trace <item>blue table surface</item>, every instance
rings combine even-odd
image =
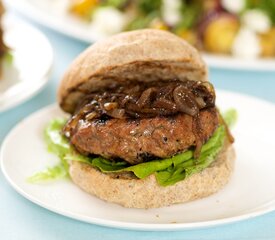
[[[11,187],[4,178],[2,172],[0,172],[0,239],[6,240],[15,239],[29,240],[34,239],[38,240],[61,239],[120,239],[218,239],[275,239],[275,212],[273,212],[248,220],[212,228],[206,229],[171,232],[144,232],[114,229],[90,224],[67,218],[44,209],[27,200],[15,191]],[[46,87],[37,95],[31,99],[15,108],[0,114],[0,145],[8,132],[19,122],[30,114],[47,105],[56,101],[56,91],[58,83],[67,67],[78,54],[88,46],[87,44],[64,36],[38,25],[35,25],[44,32],[49,39],[53,47],[55,55],[54,66],[50,80]],[[259,97],[275,103],[275,72],[238,71],[210,68],[210,78],[216,88],[239,92]],[[275,187],[272,182],[270,187]]]

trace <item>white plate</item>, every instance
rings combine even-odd
[[[53,51],[49,42],[46,38],[40,31],[16,18],[7,15],[4,19],[4,38],[6,43],[12,51],[13,59],[11,64],[4,60],[3,65],[2,74],[0,78],[0,112],[4,111],[21,103],[35,94],[44,87],[48,80],[53,61]]]
[[[80,20],[73,17],[66,13],[64,6],[62,8],[62,4],[67,0],[14,0],[10,1],[6,0],[6,4],[25,16],[34,20],[46,26],[71,37],[90,43],[92,43],[103,38],[104,37],[92,31],[91,27],[87,24]],[[241,59],[235,57],[210,54],[203,54],[203,56],[208,65],[212,67],[245,70],[262,70],[275,71],[275,58],[265,59],[257,59],[253,60]]]
[[[275,190],[274,186],[275,178],[275,159],[274,154],[275,144],[274,140],[275,126],[275,106],[270,103],[247,96],[228,92],[218,91],[218,103],[221,109],[232,107],[237,108],[239,115],[239,119],[234,131],[236,141],[235,145],[237,156],[235,170],[229,183],[223,190],[209,197],[184,204],[180,204],[169,207],[147,210],[127,209],[115,204],[107,203],[82,191],[68,180],[64,180],[38,185],[26,183],[26,178],[37,171],[42,170],[47,166],[54,164],[57,160],[55,156],[47,152],[43,138],[43,129],[50,119],[65,115],[54,105],[41,110],[21,122],[12,130],[3,143],[0,157],[2,170],[6,178],[15,189],[29,200],[50,210],[72,218],[91,223],[119,228],[145,230],[178,230],[207,227],[233,222],[254,217],[266,213],[275,209]]]

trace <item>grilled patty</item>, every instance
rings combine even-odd
[[[183,113],[167,117],[160,117],[137,119],[121,119],[95,120],[78,125],[70,139],[77,150],[84,154],[94,154],[102,156],[109,159],[122,159],[132,164],[136,164],[153,159],[170,157],[178,153],[182,152],[191,147],[196,145],[196,137],[193,130],[194,126],[194,117]],[[200,127],[200,137],[205,143],[218,126],[218,114],[216,108],[211,108],[201,111],[197,119],[197,123]]]

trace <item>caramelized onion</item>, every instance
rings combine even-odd
[[[122,119],[126,118],[125,114],[125,110],[123,109],[114,109],[112,110],[107,112],[107,115],[114,118],[121,119]]]
[[[100,92],[86,94],[75,110],[75,114],[63,130],[69,134],[75,128],[81,119],[88,121],[92,121],[95,119],[100,119],[105,117],[122,119],[129,118],[149,118],[159,116],[167,116],[179,113],[184,113],[194,117],[198,115],[200,110],[206,108],[215,106],[215,92],[213,87],[209,82],[191,81],[186,80],[184,81],[172,80],[170,81],[163,81],[143,83],[141,84],[137,82],[130,85],[124,86],[117,84],[108,88],[104,89]],[[199,136],[197,133],[197,146],[200,146]]]
[[[203,99],[202,97],[196,97],[195,100],[200,109],[204,108],[206,105],[206,104]]]
[[[207,90],[207,91],[213,95],[214,96],[215,96],[215,92],[214,88],[212,84],[208,82],[199,82],[197,83],[202,85],[200,86],[204,86]]]
[[[158,108],[169,109],[172,111],[170,112],[175,112],[176,109],[177,111],[177,105],[173,102],[164,98],[160,98],[158,99],[154,102],[153,107]]]
[[[104,103],[104,107],[106,111],[109,111],[114,109],[118,107],[118,103],[114,102],[106,102],[108,103]]]
[[[79,119],[84,118],[88,113],[95,112],[97,113],[96,117],[99,118],[103,114],[107,115],[114,118],[129,118],[152,117],[164,115],[164,116],[176,114],[176,113],[180,112],[195,116],[201,109],[214,106],[215,102],[215,94],[213,86],[207,82],[186,81],[182,82],[178,81],[156,82],[154,84],[150,83],[144,83],[141,85],[137,83],[126,87],[116,85],[116,89],[106,90],[100,93],[92,93],[87,95],[79,105],[76,110],[76,114],[80,115]],[[116,109],[123,109],[126,111],[112,111]],[[89,115],[87,119],[93,119],[93,115]]]
[[[173,96],[178,110],[189,115],[194,116],[197,114],[198,114],[199,110],[198,106],[192,93],[188,92],[188,88],[187,90],[184,86],[179,86],[175,88],[173,92]]]
[[[66,137],[70,137],[70,135],[73,135],[74,131],[74,130],[78,129],[76,128],[78,124],[80,119],[78,115],[76,115],[72,117],[66,124],[63,129],[63,131]]]
[[[95,118],[95,116],[96,118],[98,114],[95,112],[90,112],[92,113],[88,113],[85,117],[86,120],[91,120]]]
[[[147,106],[147,107],[151,105],[152,101],[154,100],[153,98],[155,97],[157,90],[154,88],[149,88],[144,91],[143,92],[137,102],[137,105],[141,108],[145,106]]]

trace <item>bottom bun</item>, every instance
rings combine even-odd
[[[128,208],[156,208],[178,203],[182,203],[205,197],[214,193],[221,189],[228,181],[233,170],[235,155],[233,147],[226,144],[214,162],[210,166],[199,173],[193,175],[186,179],[171,186],[163,187],[158,184],[154,175],[153,174],[144,179],[131,178],[127,177],[120,178],[116,178],[111,174],[105,174],[90,166],[84,163],[75,161],[71,161],[70,168],[70,175],[73,182],[85,191],[98,197],[108,202],[116,203]]]

